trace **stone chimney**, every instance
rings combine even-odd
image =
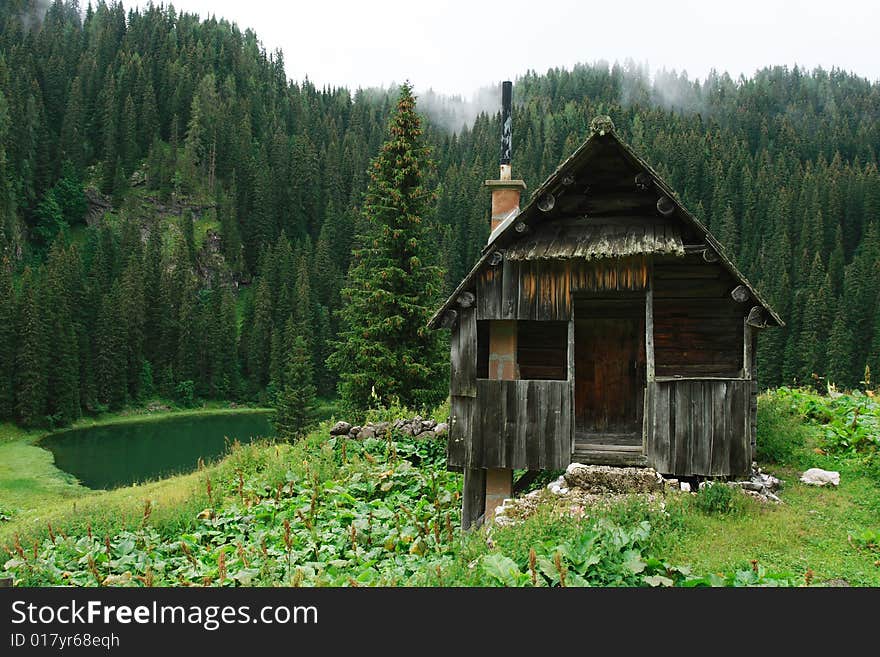
[[[526,187],[524,180],[512,179],[511,157],[512,153],[512,82],[506,80],[502,85],[502,132],[500,166],[500,174],[498,180],[485,180],[485,186],[491,189],[492,197],[491,228],[493,234],[496,229],[507,221],[512,221],[519,211],[521,193]]]

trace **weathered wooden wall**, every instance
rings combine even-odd
[[[685,258],[660,258],[654,265],[653,296],[655,370],[657,376],[702,376],[741,377],[743,365],[743,317],[748,307],[733,300],[729,294],[738,284],[718,263],[705,263],[699,255]]]
[[[505,260],[479,275],[474,306],[461,308],[451,338],[451,423],[448,447],[449,467],[467,471],[489,468],[548,469],[565,467],[570,462],[574,413],[568,349],[570,319],[637,320],[636,332],[641,337],[646,289],[650,278],[656,382],[647,381],[646,421],[647,462],[666,474],[716,476],[745,474],[754,452],[756,400],[754,334],[743,322],[749,303],[739,303],[730,296],[737,283],[718,263],[706,263],[699,254],[682,257],[657,257],[653,262],[653,275],[647,259],[640,257],[610,259],[605,261]],[[517,320],[517,359],[520,381],[487,380],[486,371],[488,323],[494,320]],[[588,368],[584,361],[575,367],[575,389]],[[641,355],[645,346],[633,334],[633,342]],[[634,425],[639,427],[640,409],[633,408]]]
[[[568,322],[550,321],[521,321],[517,323],[518,332],[516,361],[519,369],[519,378],[531,380],[567,380],[568,342]]]
[[[694,475],[717,476],[746,474],[750,467],[752,455],[751,440],[751,395],[753,382],[748,380],[681,379],[656,381],[649,396],[652,400],[653,415],[649,429],[648,450],[648,462],[660,472],[682,476]]]
[[[571,408],[570,385],[568,381],[512,381],[479,379],[477,383],[477,398],[452,397],[452,418],[447,454],[449,465],[455,468],[505,468],[539,470],[565,468],[570,461],[571,447]]]
[[[477,331],[476,314],[474,306],[460,310],[457,326],[453,327],[450,339],[450,395],[455,396],[474,397],[477,393],[476,387],[477,369]]]
[[[469,421],[476,403],[477,385],[477,325],[475,307],[460,310],[457,324],[452,329],[450,337],[450,394],[451,402],[450,427],[447,443],[447,456],[450,469],[461,470],[462,456],[469,440]]]
[[[572,295],[581,292],[639,290],[646,288],[648,277],[647,259],[644,255],[595,261],[579,260],[566,261],[554,260],[537,260],[533,261],[504,259],[499,265],[486,267],[477,277],[476,292],[477,320],[505,319],[510,320],[551,320],[566,321],[571,317]]]

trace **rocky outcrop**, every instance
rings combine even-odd
[[[84,191],[87,203],[86,224],[91,227],[98,224],[105,213],[111,211],[113,207],[110,199],[102,194],[97,190],[93,188],[86,188]]]

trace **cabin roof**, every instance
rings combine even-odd
[[[582,258],[589,259],[620,257],[650,253],[683,256],[686,252],[679,226],[689,227],[718,258],[719,264],[748,289],[776,326],[783,326],[784,322],[727,256],[722,246],[706,227],[681,204],[675,193],[655,170],[618,137],[609,117],[598,117],[591,122],[591,135],[537,189],[519,213],[506,219],[492,234],[475,265],[428,322],[429,328],[439,328],[441,318],[452,306],[462,292],[474,286],[477,274],[497,251],[504,251],[504,257],[517,260]],[[656,217],[618,217],[592,216],[593,211],[600,209],[576,175],[595,167],[597,181],[610,172],[597,170],[600,157],[619,176],[622,170],[642,173],[641,187],[670,200],[672,205],[665,209],[666,218]],[[539,208],[539,201],[549,194],[560,200],[554,213],[546,213]],[[581,198],[579,206],[566,206],[565,200]],[[615,194],[628,194],[630,190],[616,189]],[[580,195],[568,192],[573,188],[581,188]],[[546,225],[551,220],[559,226]]]
[[[640,255],[651,253],[679,256],[685,254],[681,231],[672,222],[633,220],[610,223],[598,223],[582,217],[569,221],[555,221],[538,232],[530,234],[514,243],[505,250],[505,257],[512,260],[530,260],[583,258],[587,260]]]

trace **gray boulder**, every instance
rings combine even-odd
[[[350,431],[352,427],[350,423],[343,421],[338,421],[330,430],[330,436],[347,435]]]

